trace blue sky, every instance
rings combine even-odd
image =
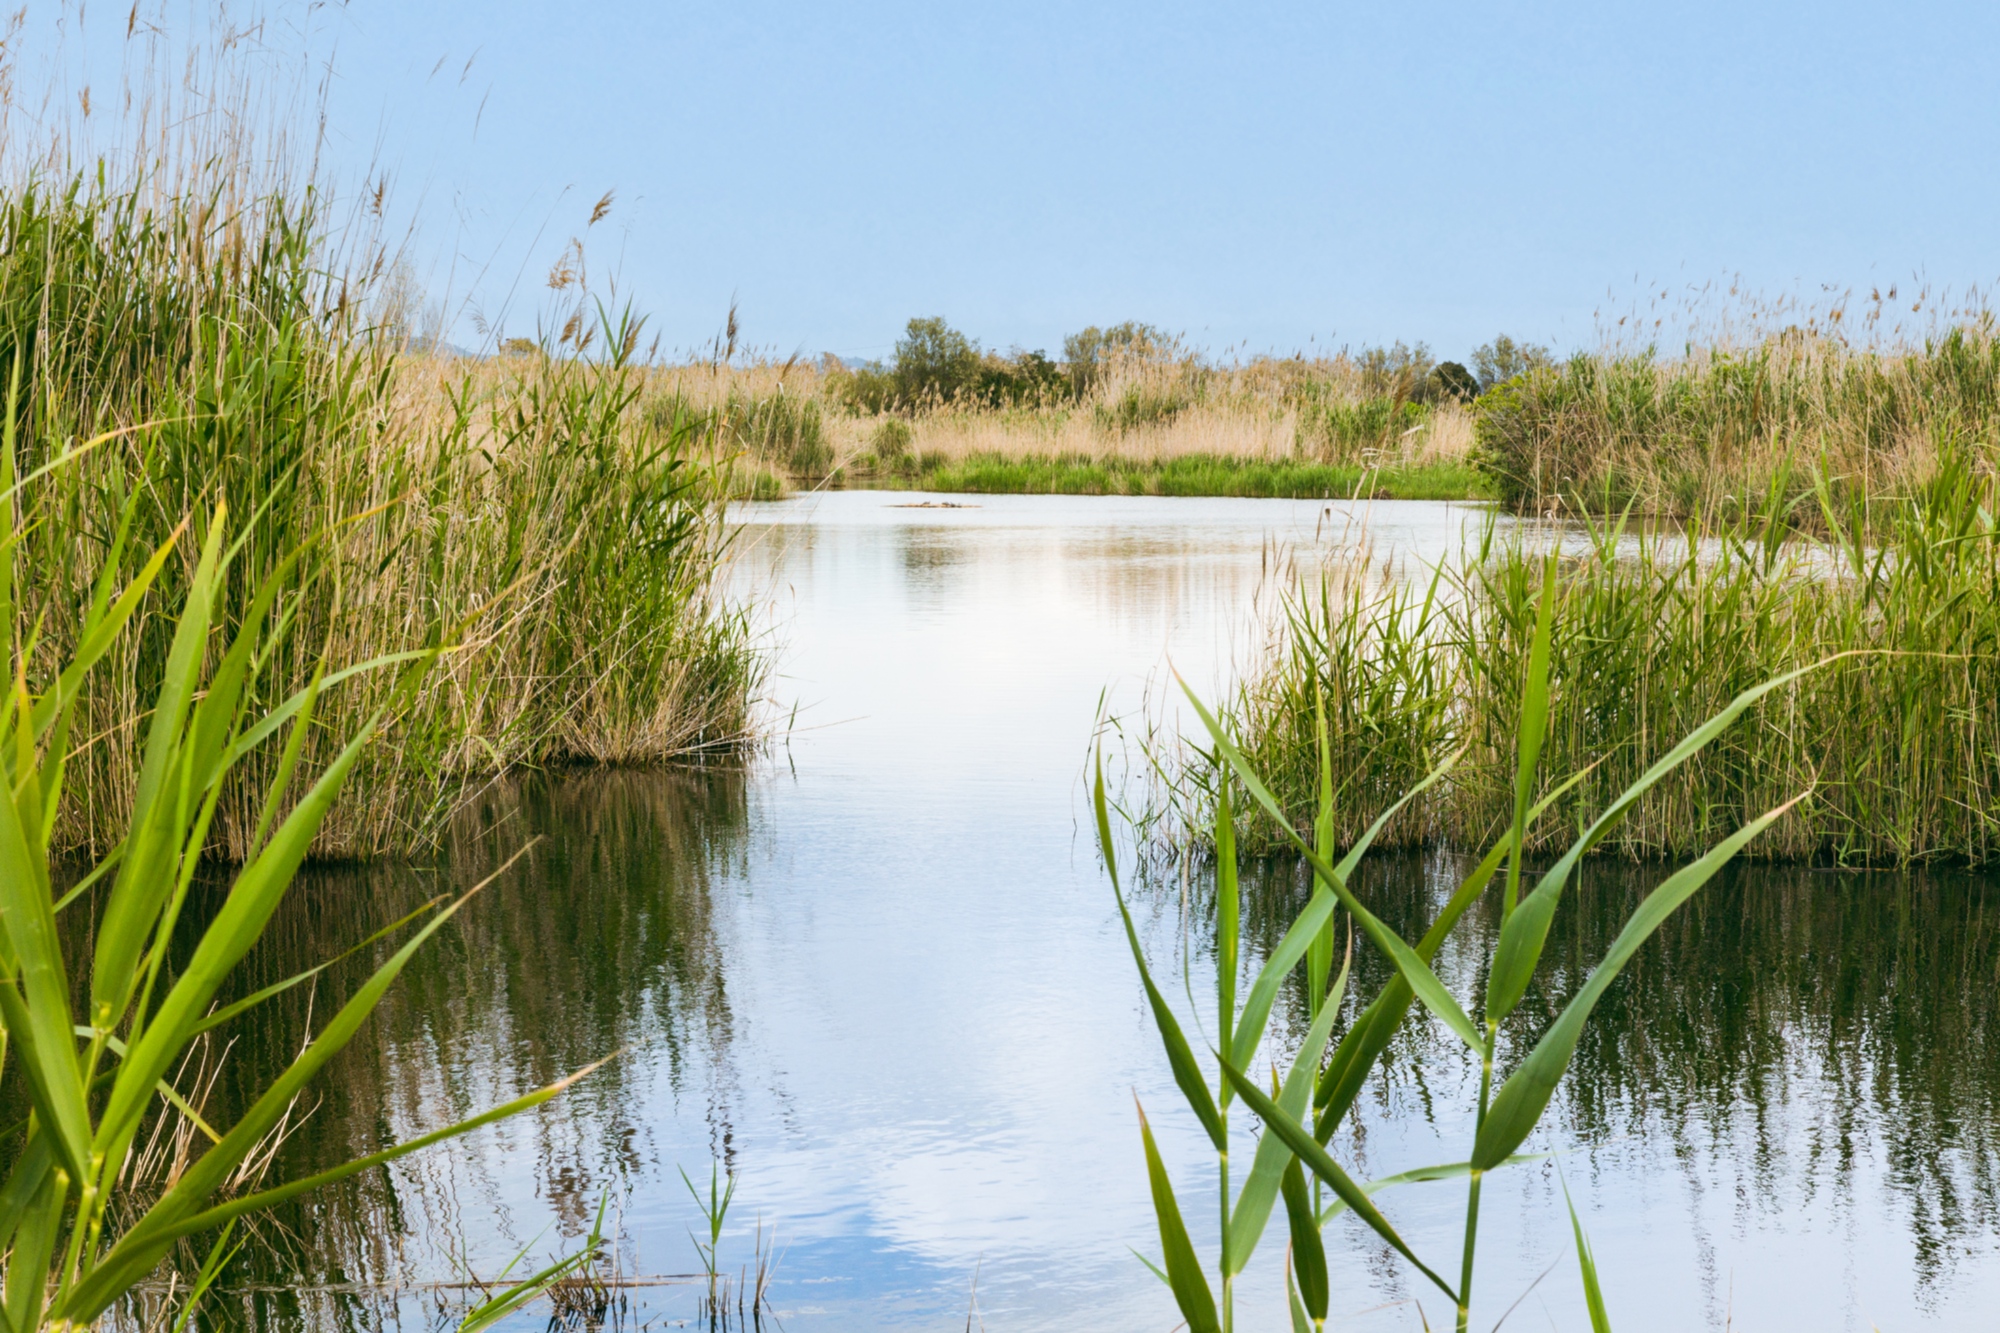
[[[776,350],[881,355],[910,315],[939,314],[992,346],[1048,347],[1080,326],[1137,317],[1220,353],[1419,338],[1458,356],[1499,330],[1571,347],[1591,343],[1606,305],[1737,276],[1762,295],[1925,280],[1958,290],[2000,273],[1993,219],[2000,211],[2000,8],[1959,4],[1593,3],[1351,5],[889,4],[351,3],[309,21],[335,62],[332,164],[351,178],[389,168],[427,281],[528,333],[544,271],[608,189],[615,207],[588,235],[593,276],[613,273],[671,347],[711,338],[735,296],[748,342]]]

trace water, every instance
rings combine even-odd
[[[608,1196],[626,1274],[689,1274],[698,1215],[681,1179],[723,1161],[739,1181],[721,1256],[730,1273],[753,1261],[758,1223],[777,1240],[772,1302],[787,1329],[1169,1330],[1172,1300],[1127,1249],[1157,1255],[1132,1100],[1147,1106],[1205,1254],[1215,1205],[1205,1144],[1168,1078],[1085,819],[1084,765],[1098,717],[1174,719],[1166,663],[1211,696],[1254,654],[1271,607],[1268,571],[1290,551],[1353,550],[1361,534],[1346,507],[1294,502],[981,497],[974,508],[908,508],[926,497],[848,492],[744,509],[736,577],[782,645],[776,696],[798,707],[793,738],[744,770],[583,776],[495,793],[465,822],[445,866],[313,872],[251,962],[245,989],[295,972],[542,836],[407,972],[371,1027],[338,1062],[277,1164],[294,1176],[487,1107],[617,1051],[619,1058],[552,1104],[284,1211],[214,1317],[263,1327],[425,1325],[463,1293],[424,1286],[572,1245]],[[1558,1166],[1590,1230],[1620,1330],[1986,1328],[2000,1299],[2000,1055],[1989,1038],[2000,959],[2000,901],[1984,879],[1746,870],[1717,885],[1657,937],[1613,990],[1531,1150],[1559,1154],[1488,1184],[1478,1326],[1527,1293],[1508,1326],[1585,1328]],[[1478,1072],[1438,1027],[1412,1023],[1335,1148],[1366,1177],[1464,1157]],[[1337,1328],[1413,1330],[1447,1313],[1363,1230],[1330,1227]],[[1551,1015],[1660,869],[1594,866],[1561,916],[1528,1014]],[[231,1050],[214,1097],[228,1105],[273,1068],[355,977],[355,963],[272,1005]],[[1392,923],[1414,926],[1448,893],[1455,859],[1441,854],[1375,859],[1360,886]],[[1378,503],[1365,516],[1373,551],[1408,562],[1451,550],[1472,510]],[[1385,1209],[1419,1251],[1454,1272],[1463,1187],[1436,1183],[1383,1196]],[[1172,883],[1138,895],[1146,948],[1164,976],[1203,927]],[[1252,871],[1246,932],[1258,952],[1304,900],[1292,866]],[[1243,1328],[1281,1328],[1282,1216],[1240,1287]],[[628,1290],[631,1326],[692,1318],[699,1289],[686,1284]],[[1464,996],[1492,922],[1475,918],[1438,970]],[[1279,1054],[1301,1028],[1294,994],[1276,1017]],[[1355,979],[1365,996],[1384,974],[1364,952]]]

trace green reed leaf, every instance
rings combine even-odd
[[[1185,1227],[1172,1187],[1142,1106],[1138,1110],[1152,1199],[1162,1241],[1164,1265],[1170,1288],[1191,1333],[1220,1333],[1220,1324],[1213,1295]]]
[[[1365,1223],[1455,1302],[1456,1290],[1418,1258],[1354,1180],[1300,1123],[1285,1115],[1253,1082],[1231,1065],[1224,1064],[1224,1073],[1246,1104],[1265,1123],[1267,1131],[1279,1135],[1300,1161],[1328,1186]]]
[[[1100,754],[1097,759],[1093,798],[1101,848],[1128,941],[1169,1060],[1169,1065],[1177,1085],[1219,1152],[1227,1152],[1227,1133],[1214,1097],[1173,1012],[1151,976],[1122,889],[1116,865]]]
[[[1282,1189],[1289,1224],[1292,1262],[1298,1287],[1297,1299],[1314,1322],[1323,1324],[1328,1312],[1330,1283],[1320,1223],[1313,1208],[1299,1160],[1295,1155],[1289,1158],[1283,1174]]]
[[[198,691],[209,635],[226,511],[218,505],[173,638],[147,734],[139,777],[134,793],[128,848],[100,916],[91,979],[89,1018],[94,1026],[108,1029],[122,1017],[137,987],[139,964],[148,935],[177,876],[168,868],[179,854],[183,827],[180,795],[173,775],[183,760],[184,722]]]
[[[1537,612],[1535,631],[1524,689],[1517,743],[1517,769],[1515,778],[1512,835],[1513,854],[1510,861],[1502,919],[1511,915],[1517,903],[1522,855],[1535,775],[1547,731],[1549,710],[1549,667],[1551,648],[1553,609],[1556,598],[1557,557],[1552,553],[1545,560],[1544,584]]]
[[[459,1125],[317,1175],[202,1211],[214,1193],[287,1111],[310,1079],[352,1039],[416,951],[495,877],[491,875],[429,921],[373,973],[278,1078],[271,1083],[217,1144],[194,1161],[177,1183],[126,1232],[89,1277],[77,1285],[59,1313],[74,1320],[94,1319],[128,1286],[158,1263],[177,1238],[282,1200],[547,1099],[589,1070]],[[138,1068],[136,1051],[126,1059],[125,1074]],[[122,1075],[114,1091],[127,1081]],[[147,1037],[162,1029],[156,1024]]]
[[[56,928],[46,864],[22,823],[20,807],[5,793],[0,791],[0,932],[4,937],[14,975],[0,977],[0,1025],[7,1029],[34,1105],[71,1180],[84,1180],[89,1160],[90,1120],[72,1030],[71,991]]]
[[[1250,1170],[1232,1213],[1223,1249],[1222,1271],[1229,1276],[1241,1273],[1258,1244],[1276,1200],[1281,1174],[1293,1155],[1280,1137],[1268,1133],[1260,1138]],[[1301,1122],[1307,1114],[1317,1071],[1336,1021],[1348,977],[1349,955],[1292,1062],[1277,1098],[1278,1110]]]
[[[1336,901],[1353,913],[1368,935],[1402,971],[1411,966],[1427,976],[1430,970],[1382,923],[1366,910],[1347,888],[1346,879],[1382,828],[1409,802],[1450,771],[1460,754],[1454,754],[1379,816],[1337,867],[1330,865],[1290,827],[1278,803],[1212,714],[1183,680],[1183,688],[1223,758],[1256,799],[1275,820],[1320,879],[1311,901],[1268,957],[1246,1001],[1230,1057],[1231,1064],[1247,1065],[1254,1055],[1280,984],[1329,920]],[[1443,1009],[1440,1016],[1463,1037],[1469,1034],[1475,1049],[1481,1049],[1479,1036],[1470,1021],[1433,975],[1427,983],[1412,980],[1412,989]]]
[[[1239,960],[1240,926],[1240,892],[1233,818],[1227,774],[1220,776],[1215,829],[1217,868],[1217,1018],[1220,1046],[1225,1050],[1231,1049],[1235,1024],[1236,985]],[[1225,1106],[1227,1101],[1227,1085],[1223,1089]]]
[[[1587,1308],[1593,1333],[1612,1333],[1593,1253],[1564,1179],[1562,1183],[1572,1225]]]

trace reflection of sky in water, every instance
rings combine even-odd
[[[1298,502],[980,497],[971,509],[902,509],[920,496],[848,492],[743,508],[735,580],[781,645],[775,693],[801,729],[704,813],[647,795],[646,779],[582,788],[495,835],[510,846],[531,826],[556,831],[538,863],[407,981],[319,1127],[348,1126],[356,1151],[523,1090],[619,1043],[629,1054],[546,1111],[416,1159],[362,1209],[322,1213],[359,1277],[449,1278],[456,1247],[488,1269],[557,1215],[572,1236],[607,1181],[619,1190],[626,1271],[687,1273],[696,1214],[676,1173],[726,1154],[740,1175],[724,1262],[746,1263],[760,1215],[783,1251],[774,1298],[792,1330],[962,1327],[975,1272],[987,1328],[1165,1330],[1177,1322],[1168,1294],[1127,1251],[1157,1252],[1131,1098],[1146,1101],[1204,1253],[1213,1234],[1212,1157],[1167,1076],[1087,829],[1082,776],[1101,690],[1115,713],[1140,709],[1166,658],[1211,695],[1255,649],[1268,565],[1288,548],[1358,541],[1342,506]],[[1619,1329],[1745,1328],[1972,1328],[2000,1296],[1987,1145],[1996,1075],[1979,1040],[1963,1085],[1936,1095],[1975,1127],[1961,1135],[1902,1129],[1915,1092],[1841,1088],[1905,1074],[1890,1050],[1839,1058],[1828,972],[1765,965],[1710,995],[1679,979],[1725,972],[1744,903],[1789,922],[1853,885],[1795,876],[1779,888],[1751,882],[1636,966],[1617,1036],[1579,1055],[1602,1099],[1558,1097],[1537,1146],[1572,1149],[1563,1165],[1590,1227]],[[1488,1184],[1480,1269],[1482,1329],[1559,1257],[1508,1326],[1584,1328],[1560,1188],[1551,1166],[1505,1172]],[[1342,1150],[1372,1175],[1462,1157],[1477,1069],[1420,1026],[1369,1093]],[[1362,1233],[1341,1223],[1331,1229],[1338,1327],[1407,1329],[1449,1317]],[[1473,510],[1378,503],[1368,529],[1376,555],[1442,556]],[[1414,1187],[1384,1201],[1418,1249],[1447,1265],[1464,1207],[1460,1184]],[[1281,1328],[1282,1213],[1238,1293],[1242,1328]],[[1551,948],[1553,1003],[1616,928],[1610,909],[1577,911]],[[1401,858],[1371,869],[1385,908],[1419,916],[1441,859]],[[1705,1042],[1730,1049],[1762,1031],[1748,1071],[1676,1078]],[[1144,897],[1140,915],[1156,960],[1177,957],[1172,893]],[[1991,989],[1991,940],[1966,946],[1946,970]],[[693,1298],[682,1289],[633,1293],[645,1313],[691,1314]],[[1478,984],[1469,952],[1446,950],[1439,971],[1464,995]],[[1753,935],[1766,960],[1797,953],[1798,934],[1774,926]],[[1977,886],[1955,885],[1965,913],[1985,921]],[[1855,1012],[1880,1026],[1893,984]],[[1612,904],[1625,880],[1586,878]],[[1936,1149],[1942,1170],[1906,1160]],[[1894,937],[1894,913],[1868,928]]]

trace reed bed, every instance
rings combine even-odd
[[[1316,808],[1316,718],[1324,708],[1337,781],[1334,842],[1345,846],[1447,755],[1464,750],[1450,774],[1403,807],[1381,833],[1382,844],[1480,844],[1493,838],[1512,807],[1510,739],[1516,734],[1544,550],[1561,550],[1550,664],[1552,706],[1544,753],[1559,770],[1586,774],[1556,804],[1545,842],[1631,783],[1666,747],[1751,685],[1837,658],[1758,701],[1744,726],[1649,788],[1600,850],[1638,858],[1694,855],[1751,817],[1808,788],[1813,796],[1781,817],[1750,853],[1769,859],[1852,863],[1991,862],[2000,856],[2000,550],[1994,477],[1982,449],[1947,439],[1931,481],[1912,494],[1841,499],[1823,475],[1810,494],[1827,540],[1803,535],[1781,487],[1755,516],[1688,524],[1489,527],[1481,540],[1416,583],[1390,577],[1380,567],[1347,569],[1298,587],[1289,600],[1268,666],[1243,684],[1228,710],[1245,748],[1300,828]],[[1175,795],[1187,820],[1208,818],[1199,764],[1188,765]],[[1251,845],[1275,846],[1284,831],[1269,823],[1245,831]]]
[[[1938,440],[1948,437],[1993,442],[2000,434],[2000,343],[1991,314],[1978,309],[1916,341],[1852,341],[1841,318],[1695,346],[1678,358],[1660,358],[1648,349],[1603,350],[1530,371],[1478,399],[1473,457],[1507,502],[1518,509],[1617,513],[1627,507],[1660,515],[1739,515],[1759,510],[1775,488],[1787,502],[1807,500],[1815,474],[1842,494],[1893,497],[1929,483],[1939,472]],[[1816,520],[1817,508],[1807,503],[1798,516]]]
[[[304,758],[311,764],[386,701],[385,677],[343,667],[437,646],[448,650],[314,841],[318,855],[367,856],[426,847],[474,780],[520,765],[651,761],[742,743],[759,670],[743,617],[716,601],[711,580],[726,547],[720,492],[695,421],[646,412],[636,355],[642,322],[571,291],[567,318],[535,354],[486,362],[411,354],[405,331],[372,319],[368,268],[355,268],[311,189],[262,192],[227,158],[179,177],[21,174],[0,190],[0,376],[8,376],[24,474],[82,450],[23,490],[29,521],[13,553],[41,665],[64,660],[97,578],[121,584],[187,515],[225,511],[242,526],[220,623],[233,625],[254,589],[277,577],[290,632],[256,676],[259,698],[285,698],[323,668],[333,674]],[[141,703],[162,678],[169,627],[192,565],[178,554],[77,708],[79,746],[50,840],[58,850],[112,846],[127,820]],[[211,829],[212,851],[242,856],[265,775],[254,758],[222,802]],[[125,567],[98,571],[122,524]]]
[[[1399,498],[1476,498],[1490,485],[1466,463],[1473,446],[1473,413],[1459,401],[1413,402],[1415,387],[1349,357],[1261,358],[1225,365],[1178,353],[1108,359],[1086,382],[1010,401],[965,394],[878,409],[855,400],[855,373],[829,357],[818,362],[720,358],[648,370],[646,396],[658,415],[690,414],[712,422],[716,461],[744,498],[774,498],[792,488],[826,485],[1048,493],[1254,495],[1351,495],[1364,472]]]

